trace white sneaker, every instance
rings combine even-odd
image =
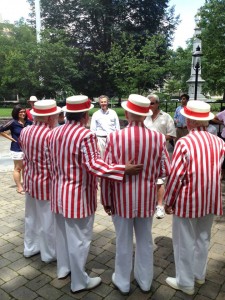
[[[163,206],[158,206],[160,205],[156,206],[156,218],[161,219],[165,217],[165,210]]]
[[[129,293],[129,291],[125,291],[121,290],[115,282],[115,273],[113,273],[112,276],[112,281],[113,285],[117,288],[115,289],[118,289],[121,294],[124,295],[128,295]]]
[[[190,287],[191,288],[187,287],[182,287],[177,284],[176,278],[171,277],[167,277],[166,279],[166,283],[173,288],[177,290],[179,290],[189,295],[193,295],[195,291],[194,292],[194,288]]]
[[[73,291],[71,288],[70,292],[71,290],[71,293],[75,294],[80,292],[93,289],[101,284],[101,280],[102,281],[100,277],[96,277],[92,278],[89,278],[89,282],[86,287],[86,288],[79,290]]]
[[[102,281],[100,277],[93,277],[95,278],[90,278],[89,281],[88,285],[86,286],[86,290],[89,290],[94,288],[101,284],[101,280]]]
[[[203,285],[205,283],[205,279],[201,280],[199,279],[195,279],[195,282],[200,285]]]

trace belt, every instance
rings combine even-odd
[[[97,134],[97,137],[103,138],[107,138],[107,136],[98,136]]]
[[[183,127],[178,127],[176,128],[183,129],[187,129],[187,126]]]

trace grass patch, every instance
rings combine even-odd
[[[0,108],[0,117],[11,117],[12,108]]]

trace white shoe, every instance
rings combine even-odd
[[[161,219],[165,217],[165,210],[163,206],[158,206],[160,205],[156,206],[156,218]]]
[[[129,293],[129,291],[125,291],[121,290],[115,282],[115,273],[113,273],[112,276],[112,282],[115,287],[119,290],[122,295],[128,295]]]
[[[205,279],[201,280],[199,279],[195,279],[195,282],[200,285],[203,285],[205,283]]]
[[[96,277],[92,278],[89,278],[89,282],[86,287],[86,288],[80,290],[74,291],[71,289],[71,293],[76,294],[74,293],[78,293],[84,291],[93,289],[101,284],[101,280],[102,281],[100,277]]]
[[[179,290],[189,295],[193,295],[195,291],[194,292],[194,288],[182,287],[180,287],[177,283],[176,278],[171,277],[167,277],[166,279],[166,283],[173,288],[177,290]]]
[[[30,258],[36,255],[40,254],[40,251],[36,251],[36,252],[28,254],[24,254],[25,259],[26,258]]]
[[[85,289],[85,290],[89,290],[94,288],[101,284],[102,281],[100,277],[96,277],[92,278],[89,278],[89,282]]]

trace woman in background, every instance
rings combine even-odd
[[[23,153],[18,142],[21,130],[28,125],[31,125],[32,123],[31,121],[27,120],[26,110],[20,105],[16,105],[13,109],[11,114],[13,119],[9,121],[4,125],[0,125],[0,133],[3,132],[10,130],[12,138],[11,147],[10,146],[11,157],[14,161],[14,165],[13,178],[16,184],[17,188],[17,192],[21,194],[25,194],[24,193],[21,181],[21,174],[23,170]]]

